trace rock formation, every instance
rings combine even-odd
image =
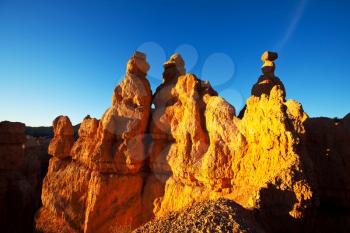
[[[73,127],[68,117],[64,116],[59,116],[54,120],[53,125],[54,133],[54,137],[51,141],[47,152],[53,156],[60,158],[65,158],[70,156],[70,151],[73,145],[74,141],[74,132]]]
[[[198,79],[193,75],[188,74],[175,78],[172,82],[171,91],[167,90],[166,84],[157,89],[158,93],[168,93],[168,97],[157,99],[157,93],[154,99],[155,109],[153,113],[150,129],[151,134],[158,139],[153,142],[153,148],[160,148],[151,153],[151,161],[158,161],[169,166],[156,166],[166,168],[172,175],[166,184],[164,197],[160,198],[155,207],[155,212],[158,217],[165,216],[170,212],[180,210],[197,202],[222,197],[228,198],[247,208],[257,208],[271,216],[284,218],[286,216],[300,218],[304,216],[311,203],[312,191],[307,178],[304,174],[304,162],[298,150],[300,139],[304,132],[303,123],[307,117],[298,103],[291,101],[285,102],[284,98],[285,94],[280,85],[273,85],[268,94],[263,93],[259,96],[253,96],[248,99],[244,118],[240,120],[235,115],[235,109],[223,99],[216,94],[209,84]],[[274,66],[262,70],[267,78],[275,78],[272,74]],[[268,59],[273,59],[274,54],[268,52]],[[277,205],[281,207],[277,209],[272,207]]]
[[[277,53],[265,52],[262,56],[262,74],[252,89],[252,95],[247,101],[242,116],[237,118],[235,108],[216,93],[209,82],[201,80],[194,75],[185,73],[185,63],[180,54],[174,54],[164,65],[163,82],[156,90],[153,96],[146,75],[149,68],[144,54],[136,52],[128,62],[126,76],[114,90],[112,105],[99,120],[87,116],[81,124],[77,141],[73,143],[73,128],[68,117],[60,116],[53,122],[54,136],[48,151],[53,155],[50,161],[48,173],[44,181],[42,194],[43,206],[36,216],[36,230],[40,232],[129,232],[155,217],[152,222],[136,230],[136,232],[159,232],[162,226],[169,232],[186,229],[199,230],[210,230],[214,227],[221,228],[223,223],[215,220],[217,214],[229,222],[234,229],[244,232],[269,232],[322,231],[322,227],[316,227],[311,223],[317,219],[334,224],[340,222],[332,218],[319,214],[319,210],[325,206],[340,207],[345,211],[349,210],[350,183],[349,176],[349,116],[337,121],[326,119],[310,119],[299,103],[293,100],[287,100],[283,83],[274,75]],[[208,223],[203,223],[203,212],[208,213]],[[345,213],[341,220],[345,222],[349,219]],[[329,171],[330,176],[324,174],[325,169]],[[198,219],[198,225],[191,224]],[[214,211],[213,216],[207,211]]]
[[[342,119],[334,119],[322,117],[318,118],[309,118],[305,123],[305,136],[303,143],[305,146],[306,152],[312,161],[313,167],[313,171],[317,186],[316,185],[315,191],[317,198],[315,205],[315,210],[312,217],[314,222],[317,222],[311,230],[315,232],[346,232],[350,227],[350,140],[350,113]]]
[[[281,88],[283,92],[283,95],[284,99],[286,95],[285,93],[285,89],[283,84],[278,77],[276,77],[274,73],[275,71],[275,64],[274,62],[278,57],[277,53],[268,51],[267,51],[262,54],[261,60],[264,62],[261,68],[261,69],[263,73],[264,74],[259,77],[258,81],[252,88],[251,94],[255,96],[259,97],[263,94],[269,95],[270,92],[274,86],[280,86],[280,90]]]
[[[24,151],[22,145],[26,142],[25,129],[25,125],[21,123],[4,121],[0,123],[0,141],[1,145],[0,155],[1,159],[0,168],[2,170],[14,170],[20,167],[23,161],[24,155]]]
[[[57,228],[70,232],[107,232],[114,231],[118,232],[124,229],[132,229],[144,222],[143,206],[147,205],[143,200],[142,192],[145,180],[142,170],[145,159],[145,152],[143,141],[147,126],[150,113],[151,97],[150,85],[145,77],[149,67],[144,54],[136,52],[128,63],[126,76],[123,81],[115,88],[112,100],[112,107],[107,110],[100,121],[96,119],[87,117],[83,121],[79,130],[79,138],[74,144],[57,142],[70,142],[73,130],[68,118],[61,116],[53,122],[55,135],[50,145],[50,150],[54,156],[50,161],[48,173],[44,181],[42,196],[44,206],[40,211],[36,220],[36,230],[46,232],[56,231],[54,224],[62,224]],[[70,157],[60,155],[67,153],[55,153],[58,151],[70,151]]]
[[[41,181],[45,173],[45,168],[42,167],[47,157],[47,147],[44,142],[40,141],[33,145],[32,138],[27,139],[25,133],[25,125],[21,123],[4,121],[0,123],[0,209],[0,226],[1,232],[11,233],[32,232],[33,220],[35,212],[41,205],[40,197],[41,191]]]

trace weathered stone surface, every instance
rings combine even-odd
[[[153,199],[163,194],[162,188],[156,188],[150,195],[142,195],[147,175],[142,172],[145,161],[144,135],[147,129],[150,112],[152,96],[149,83],[146,79],[146,74],[149,67],[144,54],[136,52],[128,63],[127,72],[124,80],[115,88],[112,100],[112,107],[107,110],[100,120],[88,117],[83,120],[79,130],[79,137],[68,153],[72,158],[63,156],[53,157],[50,161],[49,170],[44,182],[42,196],[44,206],[36,219],[36,227],[43,232],[50,232],[54,229],[50,223],[46,229],[45,224],[51,221],[61,225],[57,228],[69,232],[118,232],[132,230],[152,217]],[[55,152],[63,150],[64,144],[55,143],[55,138],[58,134],[55,129],[55,137],[50,144],[55,144]],[[152,186],[159,187],[159,184],[148,184],[147,189]],[[54,129],[58,128],[55,120]],[[143,207],[149,208],[147,213]],[[50,212],[53,216],[48,216]]]
[[[247,208],[256,208],[262,211],[269,210],[272,216],[290,216],[294,218],[302,218],[311,204],[312,190],[304,171],[304,160],[301,156],[299,149],[300,138],[304,133],[303,123],[307,117],[300,105],[294,101],[284,102],[285,92],[279,85],[273,85],[268,95],[253,96],[248,99],[245,114],[242,120],[236,118],[234,108],[212,90],[209,84],[203,82],[192,75],[178,76],[170,85],[164,85],[156,91],[161,94],[163,88],[170,90],[170,94],[162,101],[155,96],[155,109],[152,116],[150,131],[156,140],[152,142],[151,165],[153,161],[160,161],[164,165],[167,160],[173,176],[166,183],[164,198],[157,199],[155,210],[156,216],[165,216],[170,212],[179,210],[200,200],[215,199],[223,196],[233,200]],[[281,208],[276,210],[272,208],[277,205]],[[271,191],[277,195],[270,195]]]
[[[128,62],[127,67],[127,73],[134,74],[140,76],[145,76],[150,67],[148,63],[146,61],[146,54],[142,53],[143,52],[136,51],[132,57]]]
[[[0,144],[0,160],[1,158],[0,169],[3,170],[11,170],[19,168],[22,164],[24,160],[24,150],[22,144]]]
[[[98,120],[94,118],[85,118],[81,124],[78,132],[79,136],[77,141],[74,144],[71,150],[71,154],[73,158],[73,159],[78,160],[85,164],[88,164],[89,167],[93,167],[94,164],[91,160],[91,156],[94,150],[96,143],[95,143],[97,132],[97,131],[99,124],[99,120]]]
[[[47,152],[47,146],[40,144],[36,145],[38,149],[34,154],[28,150],[29,140],[26,141],[25,129],[25,125],[21,123],[4,121],[0,123],[0,205],[0,228],[2,232],[14,233],[21,232],[29,232],[32,230],[34,214],[40,205],[40,195],[42,175],[41,172],[41,166],[44,162],[39,158]],[[41,151],[44,147],[46,151]]]
[[[238,125],[239,124],[238,120],[235,116],[235,109],[221,97],[215,96],[206,98],[205,123],[208,134],[210,143],[208,149],[201,160],[199,181],[214,190],[219,190],[232,187],[231,180],[233,179],[236,172],[233,168],[235,161],[239,161],[244,155],[247,148],[247,143],[245,138],[239,130]]]
[[[142,194],[142,198],[143,220],[146,221],[150,220],[150,219],[154,218],[154,212],[157,212],[160,207],[160,203],[163,196],[164,196],[165,184],[169,177],[169,175],[167,175],[159,173],[154,173],[144,178],[144,185]]]
[[[15,122],[4,121],[0,123],[0,159],[1,161],[0,166],[0,170],[11,170],[18,169],[22,164],[24,160],[24,153],[23,144],[26,140],[25,133],[25,125],[21,123]]]
[[[249,98],[247,102],[247,109],[241,123],[241,129],[248,143],[248,149],[245,155],[234,168],[238,170],[235,177],[236,184],[240,186],[250,185],[261,188],[266,188],[272,186],[282,192],[291,192],[292,200],[286,200],[286,205],[294,204],[289,211],[290,215],[296,218],[302,217],[305,210],[311,203],[312,191],[305,175],[303,161],[298,147],[303,131],[298,131],[300,126],[305,118],[290,118],[288,114],[288,107],[285,105],[283,91],[277,86],[271,90],[270,96],[263,95],[259,98],[254,96]],[[253,195],[251,201],[262,201],[269,202],[272,206],[274,200],[264,200],[260,193],[255,198]],[[254,200],[256,198],[261,200]]]
[[[33,192],[34,200],[30,201],[35,211],[39,209],[42,205],[41,196],[42,186],[43,180],[47,172],[49,163],[50,156],[48,153],[48,147],[50,140],[46,138],[36,138],[31,136],[27,136],[27,140],[24,146],[24,154],[25,152],[24,161],[20,169],[21,173],[26,179],[33,188]]]
[[[158,173],[170,174],[171,172],[167,159],[168,153],[175,139],[171,135],[169,126],[170,122],[166,119],[167,115],[165,112],[168,106],[175,105],[173,108],[176,107],[175,102],[177,101],[177,98],[173,91],[180,75],[182,75],[185,70],[185,64],[181,56],[175,53],[168,61],[164,63],[163,82],[157,89],[153,97],[152,103],[154,104],[155,110],[152,114],[150,124],[150,132],[152,136],[152,140],[149,148],[150,160],[149,165],[152,171]],[[169,114],[173,114],[171,109],[168,107]]]
[[[79,138],[72,150],[72,154],[74,158],[79,160],[95,171],[125,174],[134,174],[139,172],[144,163],[145,156],[144,147],[142,142],[148,123],[152,95],[149,83],[145,77],[149,66],[146,61],[143,53],[136,52],[129,62],[126,75],[119,85],[115,88],[112,100],[112,107],[107,110],[100,121],[88,118],[83,121],[79,134]]]
[[[86,212],[85,225],[84,232],[122,232],[122,230],[133,229],[142,224],[143,220],[142,215],[143,211],[142,206],[142,196],[141,196],[143,185],[143,177],[140,175],[119,176],[121,175],[104,175],[97,172],[93,172],[89,184],[89,193],[87,202],[88,204]]]
[[[44,180],[43,185],[42,196],[43,206],[54,214],[60,216],[74,229],[81,231],[84,229],[85,213],[87,206],[87,197],[89,192],[88,188],[91,175],[91,171],[69,159],[63,160],[54,157],[51,158],[47,175]]]
[[[69,118],[66,116],[58,116],[54,121],[53,123],[54,137],[51,141],[49,146],[48,151],[49,154],[59,158],[65,158],[70,156],[71,155],[70,151],[73,145],[74,141],[74,130]]]
[[[306,136],[304,140],[308,153],[313,163],[314,172],[317,182],[317,192],[321,207],[350,211],[350,139],[350,113],[342,119],[334,119],[322,117],[320,118],[308,118],[305,124]]]
[[[267,52],[262,55],[264,73],[254,87],[241,117],[237,117],[235,108],[217,94],[208,83],[191,74],[185,74],[185,64],[180,55],[175,54],[164,65],[163,82],[157,89],[153,97],[146,76],[149,67],[144,54],[136,52],[128,63],[125,79],[115,88],[112,100],[112,107],[107,110],[100,120],[88,117],[82,122],[79,132],[79,138],[70,151],[51,159],[49,172],[44,183],[42,196],[44,205],[36,219],[38,229],[44,232],[128,232],[154,217],[161,218],[137,230],[137,232],[182,231],[186,229],[214,230],[223,226],[222,222],[210,221],[219,217],[229,217],[231,226],[237,231],[260,232],[264,230],[271,232],[322,231],[322,227],[314,227],[310,222],[320,220],[326,229],[332,229],[333,224],[346,222],[349,218],[344,214],[329,218],[327,207],[339,208],[345,213],[349,212],[350,183],[349,178],[349,115],[342,120],[320,119],[310,119],[299,103],[293,100],[285,100],[285,92],[283,84],[274,74],[277,53]],[[200,202],[206,202],[204,210],[220,210],[214,214],[194,211]],[[236,203],[230,202],[215,201],[223,197]],[[198,225],[185,225],[200,218]],[[221,208],[232,212],[232,216],[221,212]],[[251,216],[253,211],[263,228]],[[318,213],[326,205],[325,216]],[[55,132],[55,138],[63,138],[61,134]],[[54,149],[63,150],[63,143]],[[155,105],[151,114],[151,102]],[[208,219],[205,225],[200,219]],[[8,184],[4,181],[0,189]],[[59,225],[56,231],[53,224]]]
[[[25,126],[23,123],[15,122],[4,121],[0,122],[0,144],[21,144],[25,143],[26,139],[25,134]]]
[[[74,229],[68,224],[66,222],[61,216],[53,214],[53,213],[44,207],[38,211],[38,212],[35,217],[35,228],[36,232],[55,233],[75,233],[80,232],[75,229]]]
[[[166,156],[170,166],[172,166],[172,172],[177,176],[185,179],[190,179],[194,176],[197,159],[206,151],[209,144],[205,128],[204,115],[205,104],[203,98],[206,95],[216,95],[216,92],[211,89],[207,84],[197,79],[194,75],[188,74],[177,78],[177,83],[162,86],[167,90],[171,88],[170,96],[165,99],[158,99],[164,102],[158,101],[156,95],[154,101],[156,108],[152,115],[152,120],[150,128],[150,132],[155,140],[150,148],[161,148],[161,150],[153,150],[156,152],[168,150],[168,153],[151,153],[151,161],[164,161],[164,158],[159,158],[159,156]],[[158,93],[162,94],[162,89],[158,89]],[[162,166],[166,172],[168,167]]]

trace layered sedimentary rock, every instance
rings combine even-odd
[[[1,161],[0,170],[0,223],[1,229],[10,232],[20,232],[15,225],[17,215],[15,211],[19,210],[18,207],[24,207],[25,203],[17,205],[17,203],[22,202],[23,198],[22,194],[19,190],[19,181],[21,178],[17,172],[16,172],[24,161],[24,151],[22,145],[25,141],[25,133],[24,135],[25,127],[23,123],[4,122],[0,122],[0,157]],[[14,203],[15,200],[9,198],[9,194],[11,193],[18,196],[18,202]],[[25,211],[25,209],[21,209],[21,211]],[[12,209],[16,207],[16,210]],[[16,227],[16,229],[12,228]]]
[[[312,231],[317,232],[346,232],[350,227],[350,113],[342,119],[333,119],[324,117],[316,118],[309,118],[305,123],[306,136],[303,141],[307,153],[312,161],[313,167],[313,172],[315,176],[317,187],[316,185],[315,191],[317,198],[315,205],[315,210],[312,217],[314,222],[319,223],[313,225]]]
[[[57,232],[52,224],[56,223],[63,224],[59,228],[69,232],[118,232],[128,229],[132,229],[144,222],[151,215],[145,215],[144,206],[150,206],[143,198],[142,192],[146,176],[142,171],[145,159],[145,152],[143,141],[150,113],[151,97],[150,85],[145,77],[149,67],[144,54],[136,52],[128,62],[127,73],[123,81],[115,88],[111,108],[107,109],[101,120],[86,117],[80,126],[78,139],[73,146],[71,142],[73,129],[68,118],[61,116],[53,122],[55,135],[50,145],[50,151],[54,157],[50,161],[48,173],[44,181],[42,196],[44,206],[39,213],[36,222],[36,230],[46,232]],[[68,157],[66,153],[61,151],[69,151]],[[48,217],[50,213],[56,217]],[[152,208],[148,211],[152,213]]]
[[[160,147],[151,157],[159,157],[153,161],[167,161],[172,173],[171,178],[166,182],[165,195],[159,200],[160,206],[155,207],[156,216],[165,216],[170,212],[179,210],[196,202],[223,196],[231,199],[245,207],[271,211],[271,215],[280,216],[289,215],[295,218],[301,218],[311,203],[312,191],[307,178],[304,174],[304,162],[298,150],[299,141],[304,132],[303,123],[307,117],[299,104],[293,101],[285,102],[284,98],[285,94],[280,85],[273,85],[268,93],[262,93],[258,96],[253,96],[248,99],[244,117],[241,121],[235,115],[235,109],[223,99],[216,94],[209,84],[200,80],[193,75],[189,74],[172,79],[170,91],[166,90],[167,86],[163,84],[156,92],[162,93],[162,87],[168,96],[164,98],[155,99],[155,109],[152,116],[150,132],[160,140],[153,142],[155,148]],[[274,79],[272,66],[270,70],[263,68],[264,75]],[[167,141],[165,150],[163,143]],[[278,204],[278,209],[272,208]]]
[[[25,125],[21,123],[4,121],[0,123],[0,141],[1,145],[0,156],[1,160],[0,169],[3,170],[13,170],[18,169],[21,165],[23,161],[24,155],[23,145],[26,141],[25,130]]]
[[[310,118],[305,122],[306,136],[306,146],[314,165],[318,187],[319,197],[321,202],[333,202],[334,205],[345,208],[350,208],[350,204],[349,200],[350,194],[350,145],[349,141],[350,135],[350,113],[342,119],[320,118]]]
[[[145,60],[144,54],[136,53],[133,58],[129,61],[128,66],[127,73],[123,81],[115,88],[111,108],[107,109],[99,123],[96,119],[85,119],[79,131],[79,140],[74,146],[72,152],[73,158],[80,161],[93,170],[106,173],[114,173],[131,174],[139,172],[143,164],[145,155],[142,142],[147,126],[150,113],[151,95],[150,85],[145,77],[149,67]]]
[[[48,151],[54,156],[50,161],[49,170],[44,182],[42,194],[43,206],[36,217],[36,230],[44,232],[129,232],[154,217],[163,218],[141,228],[137,232],[157,232],[162,226],[171,227],[170,220],[177,224],[182,224],[178,217],[191,221],[203,216],[197,214],[195,207],[205,206],[206,211],[225,203],[225,210],[233,210],[231,223],[239,230],[251,232],[265,230],[269,232],[293,232],[302,229],[308,231],[322,231],[322,227],[315,228],[312,222],[319,219],[330,221],[332,226],[338,222],[318,214],[321,208],[339,208],[348,213],[350,200],[349,161],[349,115],[342,120],[320,119],[310,119],[297,101],[285,99],[286,95],[282,82],[274,75],[277,53],[265,52],[262,56],[262,74],[252,89],[252,96],[248,99],[240,117],[236,116],[236,109],[217,94],[208,81],[201,80],[192,74],[186,74],[185,63],[179,54],[174,54],[164,65],[163,82],[152,95],[146,76],[149,67],[144,54],[136,52],[128,63],[126,77],[114,90],[112,105],[100,119],[86,117],[81,124],[77,141],[73,144],[73,128],[68,118],[61,116],[54,121],[54,136]],[[197,225],[203,230],[222,226],[209,221],[209,225]],[[185,224],[174,229],[184,229],[191,226]],[[349,220],[344,213],[342,221]],[[247,223],[251,228],[244,228]]]
[[[41,204],[40,200],[41,186],[41,181],[44,174],[40,173],[43,171],[42,166],[44,164],[47,148],[42,141],[33,146],[31,139],[27,139],[25,133],[25,125],[21,123],[4,121],[0,123],[0,211],[0,227],[1,231],[10,233],[15,232],[32,232],[34,214]]]
[[[65,158],[70,156],[70,151],[73,145],[74,141],[74,132],[73,127],[68,117],[66,116],[60,116],[55,119],[53,123],[54,137],[51,141],[47,152],[53,156],[60,158]]]

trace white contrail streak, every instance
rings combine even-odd
[[[307,4],[308,0],[301,0],[295,12],[294,16],[287,29],[282,39],[275,47],[275,51],[277,51],[281,52],[281,51],[285,46],[290,38],[294,32],[302,16]]]

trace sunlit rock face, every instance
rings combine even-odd
[[[167,141],[166,149],[151,156],[163,156],[158,161],[167,161],[171,171],[172,175],[166,184],[164,197],[160,199],[160,206],[155,207],[156,216],[164,216],[173,211],[179,210],[198,201],[217,198],[223,196],[231,199],[247,208],[256,208],[262,211],[268,210],[270,215],[288,215],[294,218],[301,218],[311,203],[312,191],[304,172],[303,160],[298,150],[300,139],[304,132],[303,123],[307,117],[299,104],[293,101],[285,102],[284,98],[285,94],[280,85],[273,85],[268,94],[262,93],[258,96],[253,96],[248,99],[244,119],[238,119],[232,106],[216,94],[209,84],[202,81],[189,73],[178,77],[172,81],[172,87],[168,94],[168,98],[158,102],[152,116],[151,133],[161,140]],[[264,74],[269,78],[273,78],[274,64],[264,64]],[[273,60],[275,55],[268,55],[266,59]],[[272,207],[277,205],[281,207],[278,209]],[[275,198],[274,193],[280,198]],[[156,91],[161,92],[161,88]]]
[[[54,120],[53,125],[54,137],[51,141],[48,149],[48,153],[51,155],[62,159],[70,156],[70,151],[73,145],[74,141],[74,130],[69,118],[66,116],[59,116]]]
[[[152,213],[152,200],[146,201],[146,196],[141,195],[146,178],[142,171],[145,161],[145,151],[143,140],[148,124],[152,96],[149,83],[146,79],[146,75],[149,68],[144,54],[136,52],[128,62],[126,76],[115,89],[112,101],[112,107],[107,110],[100,120],[88,117],[84,119],[79,130],[79,138],[71,147],[67,156],[66,152],[67,138],[71,136],[69,127],[66,118],[60,118],[54,121],[55,136],[50,145],[49,151],[55,156],[50,161],[49,170],[44,182],[42,195],[43,207],[37,216],[36,223],[36,230],[44,232],[56,232],[53,224],[61,224],[56,229],[62,229],[75,232],[118,232],[124,229],[132,229],[152,217],[153,214],[144,214],[144,206],[148,206],[148,212]]]
[[[262,74],[252,89],[252,96],[248,98],[242,115],[237,118],[235,108],[217,94],[208,81],[203,81],[194,75],[186,73],[185,63],[180,54],[175,54],[164,63],[163,82],[156,90],[153,96],[146,76],[149,69],[145,54],[136,52],[128,62],[126,76],[114,90],[111,107],[105,112],[100,120],[86,117],[81,124],[77,141],[73,143],[73,128],[68,118],[62,116],[53,121],[55,136],[50,145],[49,152],[54,156],[50,161],[48,173],[44,181],[42,194],[43,206],[36,216],[36,230],[43,232],[129,232],[155,217],[164,217],[168,219],[179,211],[187,218],[193,218],[185,212],[201,202],[211,203],[208,208],[227,201],[238,208],[232,221],[239,227],[241,217],[253,214],[259,218],[251,222],[254,229],[248,232],[269,232],[322,231],[322,224],[316,227],[307,223],[314,221],[329,222],[331,227],[340,221],[318,214],[319,209],[325,206],[339,206],[345,211],[349,210],[350,183],[349,178],[349,115],[342,120],[320,119],[309,119],[299,102],[285,99],[286,95],[282,82],[274,75],[277,53],[265,52],[262,56]],[[146,229],[153,233],[152,228],[140,228],[139,232]],[[349,220],[345,216],[341,221]]]

